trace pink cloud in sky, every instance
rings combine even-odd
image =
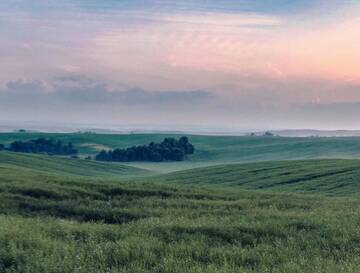
[[[157,88],[168,88],[178,84],[182,81],[189,81],[189,74],[203,75],[195,78],[192,83],[193,87],[205,86],[214,79],[206,77],[215,73],[224,77],[224,86],[228,83],[228,77],[234,78],[239,77],[239,88],[233,87],[231,92],[236,92],[244,83],[245,78],[262,78],[282,82],[321,81],[327,81],[339,84],[356,83],[360,81],[360,20],[355,17],[351,18],[341,17],[326,23],[316,22],[312,25],[309,21],[303,22],[272,16],[262,16],[258,14],[235,14],[208,13],[206,14],[176,15],[172,17],[157,15],[155,23],[147,25],[143,24],[133,26],[129,28],[116,28],[99,34],[94,40],[94,46],[91,50],[91,56],[99,63],[116,73],[124,72],[128,74],[129,84],[139,81],[143,84]]]
[[[5,38],[0,44],[0,94],[15,91],[8,88],[9,82],[21,83],[28,89],[39,89],[42,93],[56,91],[48,100],[63,106],[64,98],[60,95],[66,95],[73,99],[65,100],[67,104],[80,96],[79,102],[89,97],[92,91],[96,93],[96,101],[107,96],[109,91],[138,95],[135,90],[144,90],[142,105],[138,106],[122,104],[120,108],[118,103],[109,98],[104,106],[104,121],[108,115],[116,122],[129,121],[143,121],[144,117],[154,120],[177,118],[181,123],[185,111],[194,123],[218,123],[264,126],[276,121],[273,126],[297,126],[291,121],[297,117],[297,124],[304,124],[307,117],[314,117],[318,108],[324,113],[321,121],[315,120],[313,124],[323,126],[323,121],[328,121],[327,128],[331,125],[338,111],[342,111],[344,116],[348,114],[349,102],[353,120],[346,125],[354,127],[358,124],[356,116],[360,94],[360,31],[359,6],[350,1],[344,9],[331,12],[338,6],[335,1],[320,1],[321,6],[330,7],[323,9],[316,3],[311,10],[292,13],[261,10],[252,13],[221,9],[155,9],[137,8],[126,10],[118,7],[110,10],[73,8],[74,1],[66,1],[72,8],[64,8],[61,3],[57,11],[42,13],[13,11],[7,14],[0,13],[0,31]],[[163,105],[154,107],[149,97],[156,101],[176,91],[186,95],[181,106],[174,100]],[[191,91],[201,91],[212,96],[196,100],[197,106],[183,110],[191,99]],[[92,113],[91,107],[82,103],[84,119]],[[338,127],[343,128],[342,120],[338,119]],[[66,107],[59,107],[59,117],[63,115],[62,109]],[[13,108],[3,108],[3,114]],[[79,88],[85,92],[73,92]],[[118,116],[113,115],[118,110]]]

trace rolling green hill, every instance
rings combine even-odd
[[[227,163],[238,163],[259,161],[278,160],[310,159],[319,158],[335,158],[360,159],[360,137],[330,138],[299,138],[277,137],[252,137],[230,136],[190,136],[190,141],[196,146],[196,153],[190,157],[188,161],[171,163],[130,163],[128,165],[166,173],[167,172]],[[125,134],[121,135],[109,134],[75,133],[71,134],[28,133],[0,133],[0,143],[8,144],[15,140],[27,140],[41,137],[59,139],[65,142],[73,142],[82,155],[88,154],[93,155],[102,149],[124,148],[135,145],[146,144],[152,141],[159,142],[165,137],[170,136],[177,137],[180,135],[146,134]]]
[[[172,163],[161,163],[133,164],[167,172],[176,169],[190,169],[171,173],[158,174],[130,166],[114,163],[107,163],[42,155],[0,152],[0,273],[37,272],[66,273],[70,272],[89,273],[107,272],[112,273],[154,272],[165,273],[228,273],[239,272],[256,273],[260,272],[279,273],[351,273],[360,271],[360,198],[360,160],[348,159],[325,159],[257,162],[241,164],[227,163],[302,157],[309,158],[327,156],[357,157],[358,138],[344,139],[344,144],[338,139],[288,139],[284,138],[194,137],[192,141],[199,149],[196,155],[179,167]],[[121,139],[123,145],[146,143],[152,137],[162,139],[162,135],[140,135],[129,141],[130,136],[110,136],[83,134],[90,139],[78,139],[78,144],[119,145]],[[75,143],[75,134],[61,136]],[[84,153],[95,146],[82,146]]]
[[[94,179],[106,179],[114,181],[125,180],[130,180],[134,183],[145,181],[157,183],[173,184],[225,188],[241,188],[249,190],[264,190],[293,192],[320,193],[330,195],[347,196],[360,194],[360,160],[332,159],[299,160],[287,161],[271,161],[236,164],[216,165],[208,167],[196,168],[159,175],[150,171],[116,163],[100,162],[40,155],[4,152],[0,152],[0,174],[5,178],[19,176],[26,180],[30,177],[72,177]]]
[[[359,227],[360,203],[358,199],[341,198],[256,191],[245,191],[235,187],[201,188],[171,183],[153,183],[151,176],[144,183],[142,178],[128,180],[114,179],[124,173],[139,171],[119,165],[119,173],[111,179],[103,179],[105,171],[117,173],[117,167],[79,160],[53,158],[41,155],[33,156],[18,154],[0,153],[0,272],[9,273],[20,272],[35,273],[42,272],[61,273],[76,272],[83,273],[116,272],[207,273],[260,272],[283,273],[351,273],[360,271],[360,231]],[[221,181],[231,169],[241,168],[241,173],[265,171],[257,176],[259,184],[271,168],[278,175],[285,170],[286,161],[272,164],[268,163],[218,167],[216,173],[198,173],[190,179],[196,185],[197,175],[207,181],[213,177]],[[359,165],[354,161],[323,161],[323,168],[345,168],[348,172]],[[320,165],[314,162],[298,162],[299,166],[291,171],[308,172],[317,170]],[[189,175],[200,170],[174,174],[181,183],[189,182]]]
[[[33,175],[36,174],[66,176],[76,176],[94,178],[94,177],[101,178],[106,178],[138,176],[150,174],[149,171],[125,165],[83,160],[76,159],[62,158],[44,155],[15,153],[2,151],[4,152],[0,152],[0,172],[5,177],[4,172],[7,171],[9,177],[22,172],[26,172]]]
[[[193,169],[169,174],[156,179],[168,183],[177,183],[194,185],[199,186],[236,187],[249,189],[296,192],[321,193],[331,195],[360,195],[360,160],[330,160],[323,159],[321,160],[279,161],[224,165]]]

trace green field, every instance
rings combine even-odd
[[[194,144],[196,148],[196,153],[190,157],[188,161],[172,163],[131,163],[130,165],[155,171],[162,172],[167,172],[214,165],[219,164],[238,163],[259,161],[325,158],[337,158],[360,159],[360,137],[332,138],[299,138],[277,137],[215,136],[189,136],[190,142]],[[125,134],[121,135],[111,134],[78,133],[68,134],[40,133],[2,133],[0,136],[0,143],[8,144],[15,140],[28,140],[40,137],[56,139],[65,142],[72,142],[82,155],[94,155],[100,150],[104,148],[124,148],[136,145],[146,144],[152,141],[157,142],[161,141],[164,137],[178,137],[182,135],[146,134]]]
[[[209,187],[210,186],[248,189],[253,190],[267,190],[279,192],[316,193],[339,196],[341,195],[346,196],[360,195],[360,160],[328,159],[320,159],[318,160],[278,161],[261,162],[255,163],[237,164],[221,165],[176,172],[158,177],[153,180],[169,183],[187,184],[192,185]]]
[[[188,162],[172,163],[136,163],[131,166],[41,155],[0,152],[0,272],[99,273],[137,272],[184,273],[220,272],[227,273],[295,273],[302,272],[317,273],[360,272],[360,160],[343,158],[357,158],[360,153],[360,138],[268,138],[191,136],[191,141],[199,150]],[[164,135],[133,135],[57,134],[52,137],[70,141],[81,148],[81,154],[94,154],[94,148],[82,145],[95,144],[114,148],[146,143],[152,140],[161,140]],[[8,143],[14,140],[38,137],[32,134],[0,134],[0,143]],[[327,157],[344,159],[314,159]],[[312,160],[285,160],[285,159],[312,159]],[[152,172],[134,166],[144,167]]]
[[[94,178],[111,178],[147,175],[151,174],[150,171],[124,165],[109,163],[105,163],[94,161],[55,157],[44,155],[27,154],[6,152],[2,152],[0,155],[0,164],[3,171],[8,170],[9,174],[16,174],[18,169],[24,172],[36,174],[47,174],[67,176],[74,176]]]

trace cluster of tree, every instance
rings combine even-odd
[[[15,152],[30,153],[46,153],[54,155],[71,155],[79,153],[73,146],[74,145],[70,142],[67,144],[63,144],[61,140],[55,141],[50,139],[38,138],[38,139],[26,141],[27,142],[19,141],[15,141],[11,143],[7,150]]]
[[[178,140],[171,138],[165,138],[161,143],[157,143],[151,142],[149,145],[135,146],[125,149],[117,149],[108,151],[102,150],[95,158],[96,160],[103,161],[115,161],[119,162],[142,161],[160,162],[163,161],[181,161],[185,160],[187,155],[194,153],[195,149],[193,145],[189,141],[187,137],[183,136]]]
[[[266,137],[271,137],[275,136],[272,132],[268,131],[267,131],[262,135]]]
[[[6,147],[2,144],[0,144],[0,151],[4,150],[5,148]]]

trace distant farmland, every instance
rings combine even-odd
[[[196,147],[196,153],[190,157],[191,164],[187,161],[173,164],[171,163],[157,164],[145,163],[141,164],[131,163],[137,166],[147,168],[164,172],[191,168],[197,166],[201,167],[209,165],[228,163],[238,163],[259,161],[299,159],[330,158],[360,159],[360,137],[328,138],[300,138],[278,137],[252,137],[230,136],[189,136],[190,140]],[[101,148],[107,149],[122,148],[146,144],[153,141],[158,143],[166,137],[179,137],[179,135],[149,134],[130,134],[126,135],[81,133],[65,134],[33,133],[4,133],[0,135],[0,143],[7,144],[16,140],[26,140],[35,139],[40,137],[61,140],[65,143],[72,142],[82,155],[94,155],[98,153]]]

